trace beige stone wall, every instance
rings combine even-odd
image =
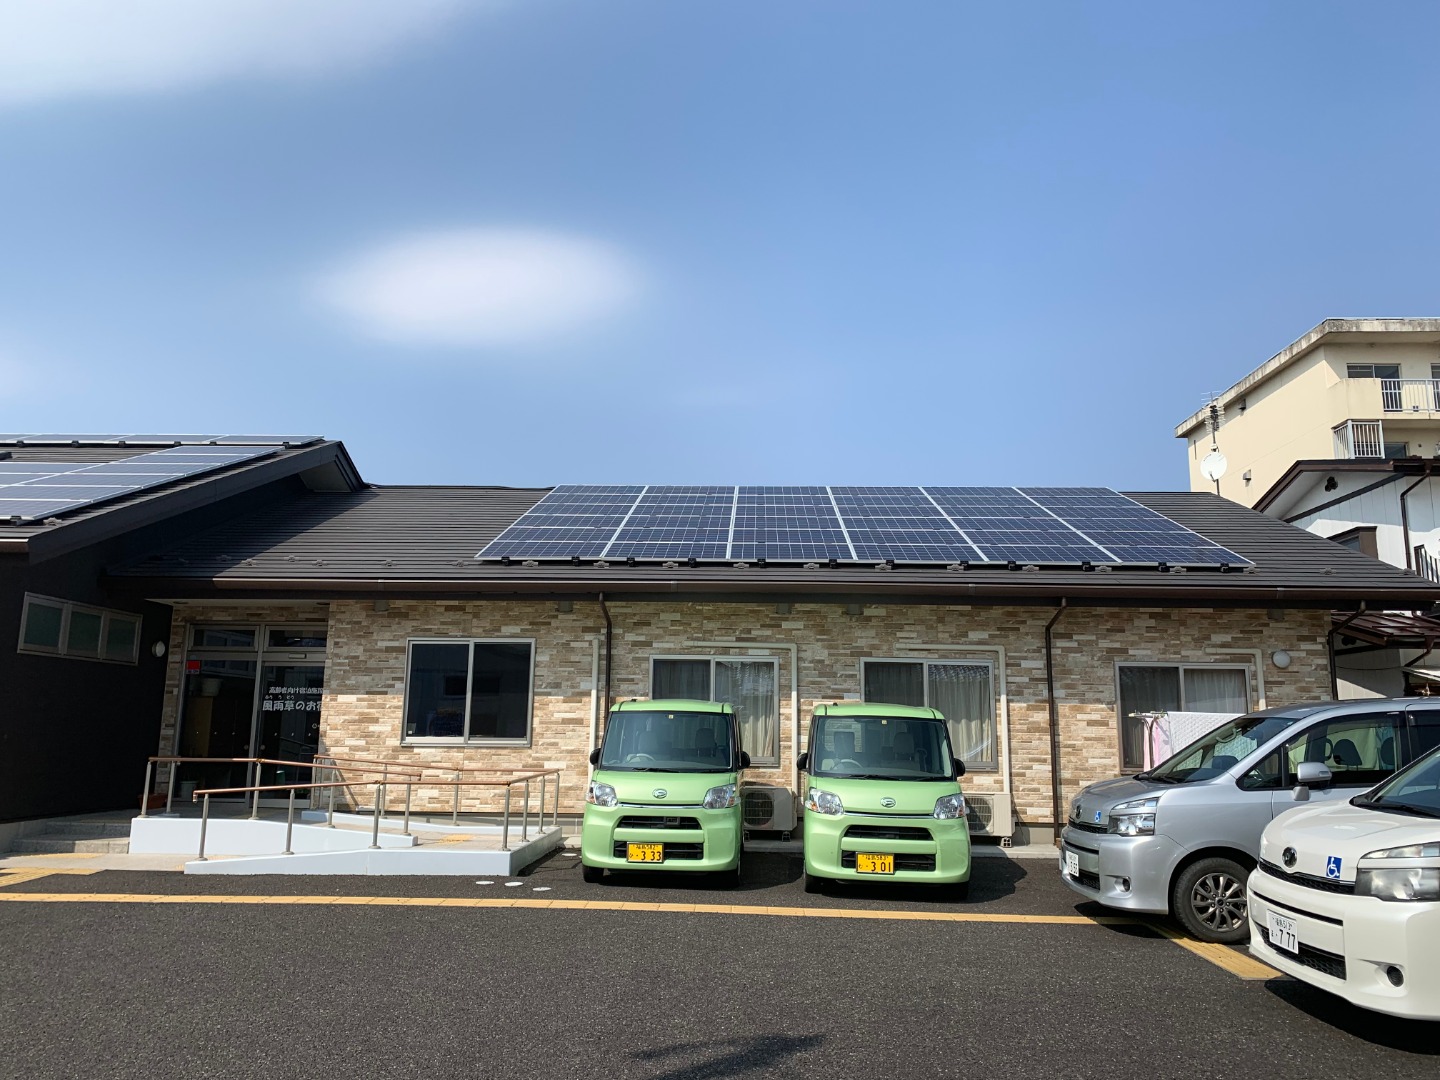
[[[604,630],[597,604],[578,602],[564,615],[550,602],[391,601],[388,612],[376,613],[368,602],[330,604],[330,643],[321,746],[328,753],[402,761],[434,770],[486,767],[502,770],[563,768],[562,810],[580,810],[590,739],[593,651]],[[860,693],[860,661],[865,658],[985,659],[996,665],[1002,719],[1008,714],[1010,784],[1022,822],[1043,822],[1051,819],[1049,728],[1042,629],[1054,609],[1017,607],[867,606],[862,615],[847,615],[839,605],[801,604],[783,616],[772,605],[614,603],[613,699],[649,696],[649,662],[652,655],[773,655],[779,657],[782,768],[751,770],[746,779],[790,783],[793,762],[790,645],[797,645],[801,738],[813,705]],[[1264,611],[1113,609],[1069,609],[1056,626],[1056,681],[1061,720],[1063,792],[1067,799],[1083,785],[1119,772],[1115,664],[1122,662],[1247,663],[1251,668],[1253,701],[1259,698],[1255,650],[1260,650],[1267,700],[1270,705],[1327,697],[1326,612],[1291,611],[1273,620]],[[536,644],[533,739],[531,747],[407,746],[401,740],[406,644],[413,637],[532,638]],[[997,773],[971,773],[965,787],[976,792],[1004,789],[1007,761]],[[451,793],[439,789],[417,797],[416,805],[447,810]],[[1282,672],[1267,660],[1276,648],[1290,652],[1293,664]],[[479,807],[479,800],[467,794],[466,806]]]

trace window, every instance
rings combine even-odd
[[[1411,748],[1408,760],[1414,760],[1435,749],[1440,746],[1440,710],[1432,709],[1413,709],[1409,712]]]
[[[533,641],[445,640],[409,642],[403,736],[407,740],[438,739],[528,744],[532,711]]]
[[[1347,377],[1354,379],[1387,379],[1398,380],[1400,376],[1400,368],[1398,364],[1348,364],[1347,369]]]
[[[25,598],[18,651],[130,664],[136,664],[141,625],[141,616],[113,610],[79,605],[66,601],[27,594]]]
[[[652,699],[684,699],[726,702],[734,707],[740,729],[742,749],[749,754],[753,765],[779,765],[778,660],[772,658],[658,657],[652,659],[651,694]]]
[[[1378,558],[1377,531],[1376,526],[1358,526],[1328,537],[1332,541],[1373,558]]]
[[[946,718],[954,751],[972,772],[998,769],[998,755],[992,667],[987,662],[867,660],[862,662],[862,697],[870,702],[935,708]]]
[[[1370,787],[1387,778],[1395,771],[1401,713],[1395,711],[1344,716],[1320,723],[1304,731],[1286,743],[1284,750],[1288,777],[1293,777],[1299,764],[1306,762],[1320,762],[1330,769],[1336,785]]]
[[[1122,770],[1143,768],[1145,727],[1136,714],[1176,711],[1241,714],[1249,710],[1249,669],[1242,666],[1120,664],[1118,672],[1118,702]]]

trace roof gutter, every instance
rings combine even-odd
[[[1426,462],[1422,476],[1409,485],[1400,493],[1399,500],[1403,539],[1407,569],[1414,570],[1414,561],[1411,549],[1407,497],[1410,492],[1430,479],[1431,475],[1432,463]]]
[[[1327,650],[1329,659],[1331,694],[1332,700],[1338,700],[1338,678],[1335,661],[1336,657],[1335,642],[1338,634],[1366,612],[1366,603],[1361,601],[1359,608],[1337,626],[1333,626],[1327,633]]]

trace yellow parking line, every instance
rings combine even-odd
[[[56,875],[92,875],[100,872],[93,869],[78,869],[56,868],[39,869],[19,868],[0,868],[0,887],[3,887]]]
[[[1168,926],[1154,925],[1153,929],[1159,934],[1190,952],[1240,978],[1249,981],[1261,981],[1280,976],[1280,972],[1246,954],[1222,944],[1194,941]]]
[[[815,917],[866,920],[1058,925],[1102,925],[1129,924],[1132,920],[1108,917],[1031,915],[949,911],[926,911],[698,904],[522,898],[469,898],[297,895],[269,896],[220,894],[144,894],[0,892],[0,901],[47,903],[111,903],[343,905],[443,907],[554,910],[606,910],[628,912],[708,913],[781,917]]]

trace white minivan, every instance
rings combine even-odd
[[[1373,789],[1344,802],[1297,808],[1278,816],[1263,832],[1258,866],[1250,876],[1247,887],[1251,953],[1290,976],[1332,992],[1358,1006],[1402,1017],[1440,1020],[1440,751],[1439,747]]]

